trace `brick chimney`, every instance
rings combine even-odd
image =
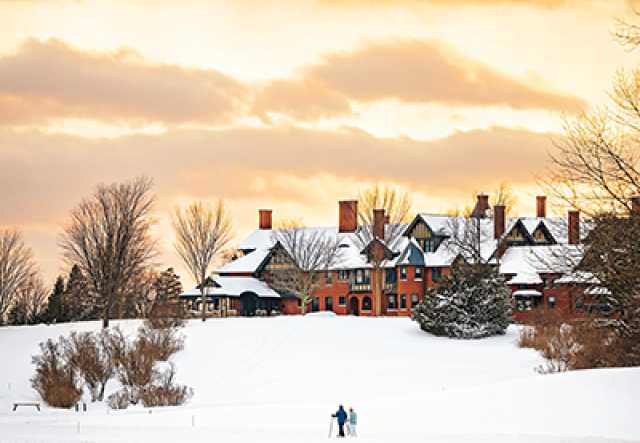
[[[536,216],[540,218],[545,218],[546,216],[546,203],[547,197],[545,196],[537,196],[536,199]]]
[[[489,208],[489,196],[485,194],[479,194],[477,197],[477,202],[473,210],[472,215],[474,217],[483,218],[486,216],[486,212]]]
[[[580,215],[579,211],[573,210],[568,210],[568,243],[572,245],[576,245],[580,243]]]
[[[506,207],[503,205],[494,205],[494,238],[497,239],[503,235],[505,231],[505,223]]]
[[[385,222],[385,209],[373,209],[373,232],[374,236],[380,239],[384,240]]]
[[[344,201],[339,201],[339,218],[338,222],[339,232],[343,233],[350,232],[354,232],[357,230],[358,226],[357,214],[358,212],[357,208],[358,204],[357,200],[346,200]]]
[[[261,209],[260,211],[259,209],[259,229],[264,230],[268,230],[272,229],[272,210]]]
[[[631,201],[632,213],[636,215],[640,215],[640,196],[635,196],[631,198]]]

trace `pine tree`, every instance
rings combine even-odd
[[[71,269],[63,297],[62,308],[64,321],[75,321],[92,319],[96,318],[98,310],[96,303],[96,299],[91,292],[88,284],[79,266],[75,264]]]
[[[503,279],[495,269],[485,264],[470,265],[466,264],[461,264],[454,267],[451,275],[438,286],[428,290],[424,300],[413,310],[412,319],[418,322],[423,330],[435,335],[466,339],[481,338],[505,333],[506,329],[511,322],[510,292]]]
[[[182,292],[182,285],[179,276],[175,273],[173,268],[168,268],[168,269],[159,274],[155,280],[153,285],[156,293],[156,303],[163,303],[172,300],[177,299]]]
[[[62,307],[63,299],[65,288],[65,284],[63,276],[58,276],[55,283],[53,290],[48,299],[47,307],[46,312],[46,320],[50,323],[54,323],[62,321]]]

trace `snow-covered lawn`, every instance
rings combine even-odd
[[[339,403],[356,408],[359,414],[359,440],[371,442],[534,443],[640,441],[640,369],[597,370],[542,376],[533,371],[543,361],[535,352],[517,348],[517,327],[511,327],[506,336],[474,341],[457,341],[426,335],[409,319],[337,317],[320,314],[303,317],[214,319],[205,323],[193,320],[183,331],[187,336],[186,349],[175,357],[179,380],[195,388],[195,396],[186,407],[146,409],[138,407],[123,411],[108,411],[104,405],[91,405],[87,414],[45,408],[40,413],[27,407],[11,412],[12,401],[38,399],[28,382],[33,372],[31,359],[40,341],[76,330],[98,330],[98,322],[45,326],[0,328],[0,442],[22,443],[43,442],[310,442],[327,440],[329,417]],[[119,322],[126,331],[135,331],[138,322]]]

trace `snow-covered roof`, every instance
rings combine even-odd
[[[221,274],[232,273],[254,273],[266,259],[270,252],[270,249],[256,249],[256,250],[234,260],[217,269],[216,272]]]
[[[611,295],[612,293],[608,288],[601,286],[593,286],[585,290],[585,294],[589,295],[593,295],[597,296],[602,295]]]
[[[527,273],[531,274],[550,273],[561,273],[569,272],[578,262],[582,252],[582,248],[577,245],[548,245],[546,246],[516,246],[507,248],[500,260],[499,268],[499,272],[503,274],[510,274]]]
[[[566,274],[560,278],[555,280],[555,283],[562,284],[596,284],[600,283],[599,279],[589,272],[579,271],[575,271]]]
[[[280,298],[280,294],[273,290],[264,282],[252,277],[242,277],[220,276],[213,279],[215,285],[206,287],[205,294],[209,296],[224,296],[237,297],[246,292],[251,292],[255,294],[259,297],[272,298]],[[193,297],[202,295],[199,288],[194,288],[181,294],[182,297]]]
[[[525,289],[527,290],[520,290],[513,292],[512,296],[527,297],[541,297],[542,293],[538,291],[529,289]]]
[[[512,217],[505,219],[505,232],[500,240],[494,239],[494,220],[490,217],[480,219],[480,252],[483,260],[500,264],[500,272],[507,274],[527,274],[532,280],[534,274],[545,273],[563,273],[571,270],[569,264],[575,265],[580,257],[577,246],[567,245],[567,219],[560,217]],[[444,267],[451,266],[455,259],[461,255],[468,261],[474,260],[469,251],[462,250],[458,245],[460,239],[473,230],[474,234],[476,220],[458,216],[419,213],[411,224],[393,226],[406,233],[409,227],[418,221],[424,222],[434,234],[444,239],[435,252],[424,252],[416,241],[405,235],[398,237],[393,244],[387,245],[397,256],[382,263],[385,268],[395,267],[399,264],[412,264],[430,267]],[[248,254],[218,269],[219,273],[254,273],[266,258],[270,249],[275,245],[275,230],[256,229],[238,247]],[[338,239],[340,246],[339,256],[330,270],[372,268],[365,256],[361,253],[364,247],[356,233],[339,233],[337,227],[312,227],[303,229]],[[551,246],[509,246],[499,260],[494,257],[500,241],[505,238],[517,223],[521,224],[530,236],[543,224],[558,244]],[[587,235],[589,222],[581,219],[581,238]],[[422,253],[422,261],[417,255],[416,251]]]
[[[526,272],[520,272],[510,279],[507,283],[509,285],[533,285],[542,284],[543,282],[538,273],[533,273],[524,271]]]

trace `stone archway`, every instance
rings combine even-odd
[[[240,295],[240,308],[241,306],[240,312],[242,316],[246,316],[248,317],[255,316],[258,305],[258,297],[255,293],[251,292],[245,292]]]
[[[350,299],[349,306],[349,313],[350,315],[359,316],[359,301],[357,297],[353,297]]]

